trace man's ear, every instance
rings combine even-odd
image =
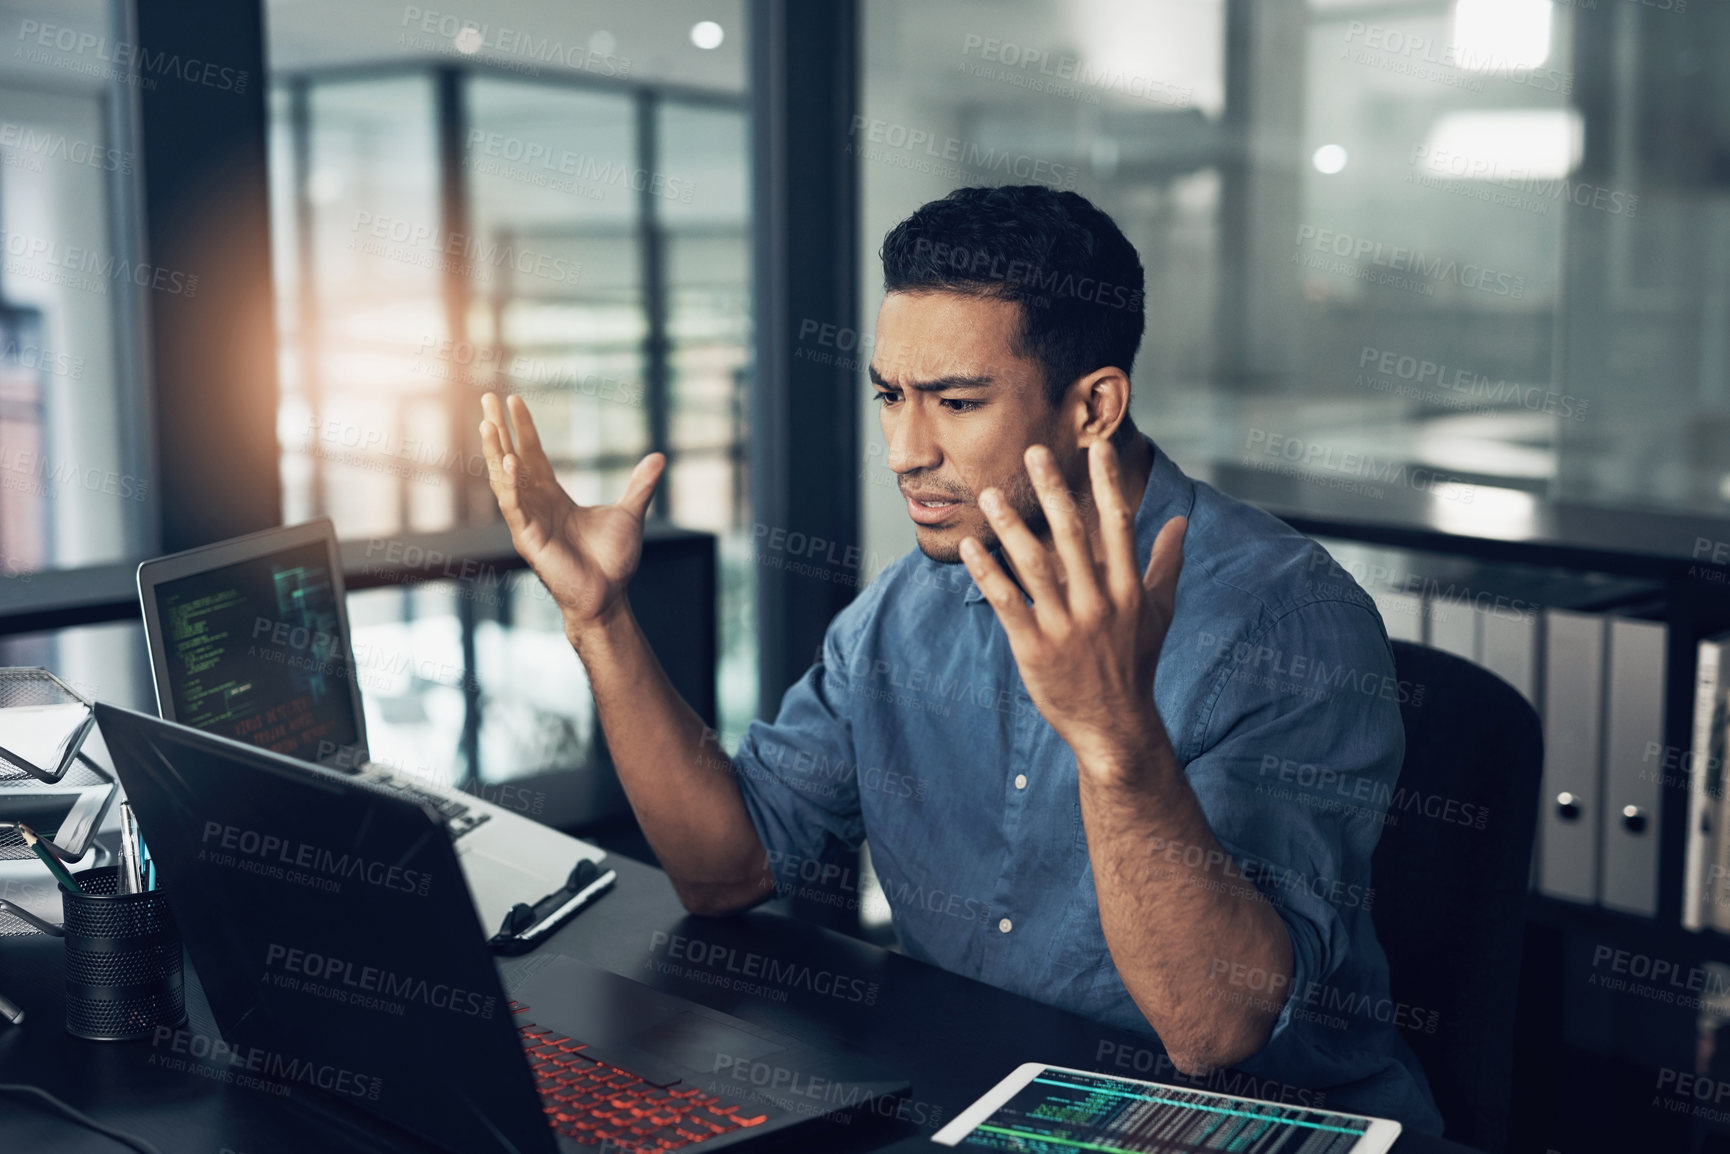
[[[1078,448],[1085,450],[1096,440],[1109,441],[1129,418],[1131,387],[1127,372],[1113,365],[1094,371],[1078,380],[1071,388],[1075,437]]]

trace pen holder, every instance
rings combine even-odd
[[[159,1026],[180,1026],[185,1020],[181,938],[162,890],[117,894],[118,870],[108,866],[77,875],[84,893],[61,892],[64,924],[66,1028],[71,1035],[92,1040],[132,1040],[148,1036]]]

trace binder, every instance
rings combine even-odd
[[[1479,662],[1521,692],[1543,719],[1542,674],[1545,645],[1545,607],[1598,611],[1615,605],[1653,602],[1662,587],[1645,580],[1514,566],[1486,565],[1476,574]]]
[[[1423,643],[1423,600],[1420,594],[1392,589],[1375,589],[1369,591],[1377,607],[1390,640],[1399,640]]]
[[[1540,605],[1567,605],[1601,598],[1610,586],[1592,578],[1515,566],[1439,558],[1425,581],[1425,644],[1473,660],[1511,684],[1538,710],[1538,677],[1542,640]],[[1649,586],[1614,585],[1622,596]]]
[[[1656,587],[1648,582],[1510,565],[1484,564],[1473,566],[1440,592],[1459,603],[1469,602],[1472,608],[1475,661],[1513,686],[1543,716],[1540,688],[1542,657],[1544,650],[1543,607],[1574,608],[1593,607],[1650,595]],[[1444,648],[1453,623],[1439,623],[1430,644]],[[1462,626],[1456,643],[1463,653],[1464,631]]]
[[[1661,603],[1618,611],[1608,617],[1604,717],[1604,792],[1599,814],[1602,855],[1598,901],[1602,907],[1642,916],[1656,916],[1658,901],[1658,851],[1662,781],[1661,764],[1653,767],[1648,750],[1663,748],[1666,662],[1668,634]]]
[[[1700,930],[1711,924],[1710,912],[1723,890],[1711,883],[1708,871],[1716,859],[1716,832],[1719,827],[1718,805],[1721,799],[1725,725],[1723,674],[1726,651],[1730,646],[1730,631],[1698,642],[1692,737],[1686,766],[1689,792],[1682,914],[1683,929]],[[1658,770],[1662,775],[1665,767],[1661,760]]]
[[[1480,620],[1479,661],[1485,668],[1501,677],[1518,691],[1537,709],[1540,705],[1538,687],[1539,656],[1542,650],[1542,615],[1534,609],[1523,613],[1484,613]]]
[[[1545,611],[1544,689],[1545,750],[1540,803],[1540,845],[1538,873],[1540,890],[1549,896],[1585,903],[1595,902],[1598,892],[1603,702],[1606,643],[1605,619],[1597,613],[1551,607]]]
[[[1478,638],[1478,620],[1480,613],[1472,601],[1442,596],[1426,597],[1424,618],[1427,636],[1425,644],[1475,662],[1480,662]]]
[[[1470,658],[1507,681],[1532,704],[1543,725],[1545,748],[1538,831],[1531,871],[1531,885],[1550,897],[1650,915],[1656,911],[1658,816],[1663,774],[1650,772],[1649,743],[1663,744],[1665,642],[1660,583],[1549,567],[1491,564],[1434,558],[1420,561],[1425,577],[1410,576],[1398,587],[1367,584],[1392,638],[1418,641]],[[1371,573],[1412,573],[1409,555],[1327,543],[1330,553]],[[1730,838],[1702,868],[1724,879],[1723,929],[1730,933]],[[1708,808],[1720,828],[1730,828],[1730,799],[1718,794]]]

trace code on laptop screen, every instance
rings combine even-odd
[[[350,648],[341,628],[324,545],[316,542],[158,585],[154,590],[167,656],[169,691],[177,722],[311,761],[334,748],[354,746],[360,739],[351,684]]]

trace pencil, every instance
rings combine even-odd
[[[32,851],[47,867],[65,891],[73,893],[83,893],[82,888],[72,874],[63,867],[41,843],[38,835],[29,827],[21,823],[17,823],[16,828]]]

